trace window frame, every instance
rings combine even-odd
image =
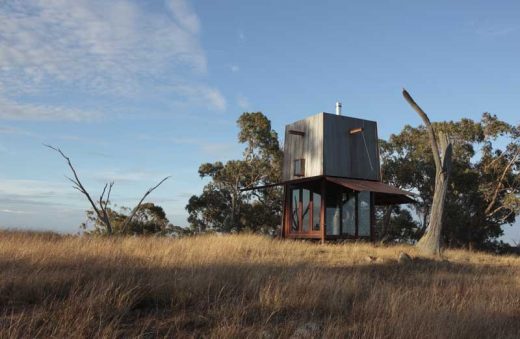
[[[314,228],[314,196],[317,195],[320,197],[319,201],[321,205],[321,194],[313,191],[313,190],[303,187],[290,187],[290,198],[291,196],[290,206],[291,216],[294,214],[294,202],[293,198],[294,194],[294,191],[298,191],[298,198],[297,204],[298,228],[294,231],[293,226],[294,219],[291,217],[290,222],[289,228],[289,232],[293,234],[320,234],[322,225],[321,216],[321,206],[318,213],[320,221],[318,230]],[[303,219],[303,190],[309,191],[309,200],[308,223],[308,230],[306,231],[304,230]]]
[[[305,175],[305,159],[303,158],[297,158],[299,159],[295,159],[294,162],[293,175],[299,177],[304,177]],[[299,171],[296,170],[300,169],[299,170]]]

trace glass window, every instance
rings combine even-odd
[[[310,228],[310,191],[306,189],[302,189],[302,226],[303,232],[308,232]]]
[[[354,192],[348,193],[343,193],[342,206],[342,234],[348,235],[355,236],[355,230],[356,226],[355,221],[355,206],[356,208],[355,198],[356,196]]]
[[[327,196],[326,209],[326,231],[328,235],[339,235],[341,226],[341,213],[340,202],[337,195]]]
[[[295,232],[298,232],[299,228],[299,200],[300,190],[298,189],[293,189],[292,192],[292,199],[291,206],[292,210],[291,217],[291,230]]]
[[[305,160],[303,159],[296,159],[294,162],[294,175],[297,176],[304,176],[305,168]]]
[[[370,192],[366,191],[358,192],[358,236],[370,236],[370,226],[371,222],[370,209]]]
[[[313,222],[312,226],[314,231],[318,231],[320,230],[320,226],[321,206],[321,195],[317,193],[313,192]]]

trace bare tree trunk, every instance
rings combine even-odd
[[[429,137],[436,169],[435,187],[428,228],[423,236],[417,244],[419,250],[423,255],[440,256],[442,250],[441,241],[441,235],[443,223],[443,218],[446,195],[448,187],[448,181],[451,168],[452,146],[445,134],[439,134],[440,146],[437,140],[437,137],[429,119],[425,112],[418,106],[406,90],[403,89],[403,95],[406,100],[418,114],[423,121],[427,129]]]
[[[384,210],[384,213],[382,221],[382,227],[380,239],[384,241],[387,237],[389,232],[389,226],[390,224],[393,207],[394,206],[386,206]]]
[[[426,255],[436,256],[440,256],[442,249],[441,238],[441,234],[443,223],[443,218],[446,194],[447,193],[448,185],[449,173],[437,173],[435,183],[434,195],[432,204],[429,224],[425,233],[417,244],[417,246],[420,252]],[[444,152],[449,152],[445,154],[449,156],[449,160],[451,163],[451,144],[450,146],[450,150],[444,149]]]

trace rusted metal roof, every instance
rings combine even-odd
[[[405,203],[415,203],[416,201],[409,197],[415,195],[413,193],[399,189],[393,186],[376,181],[361,180],[331,177],[325,177],[327,181],[356,191],[367,191],[374,192],[375,200],[376,205],[402,204]]]
[[[321,179],[325,178],[325,180],[331,183],[357,191],[367,191],[374,192],[375,205],[386,205],[401,204],[416,203],[416,201],[409,196],[415,196],[416,194],[396,188],[396,187],[376,181],[343,178],[323,176],[316,176],[307,178],[295,179],[282,182],[249,188],[241,189],[241,191],[245,191],[258,189],[262,189],[287,184],[294,184],[315,182]]]
[[[414,195],[413,193],[402,190],[390,185],[381,182],[375,181],[362,180],[341,178],[331,177],[326,177],[326,180],[348,188],[352,189],[356,191],[369,191],[383,193],[387,194],[410,195]]]

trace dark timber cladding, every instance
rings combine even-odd
[[[377,122],[327,113],[318,114],[295,122],[286,126],[285,133],[283,172],[284,198],[282,236],[289,238],[311,238],[324,240],[329,239],[350,238],[357,239],[361,238],[374,239],[375,231],[375,205],[388,205],[413,202],[406,192],[381,182],[377,128]]]
[[[380,172],[378,143],[377,126],[376,122],[360,119],[324,113],[323,115],[324,123],[323,127],[324,153],[323,157],[324,167],[323,174],[327,176],[345,177],[372,180],[380,180]],[[360,132],[355,133],[351,133],[352,130]]]

